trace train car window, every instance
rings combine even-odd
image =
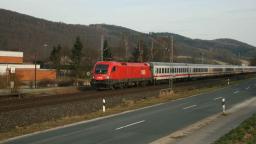
[[[116,71],[116,67],[115,65],[112,69],[112,72],[115,72]]]
[[[162,68],[162,73],[164,73],[164,68]]]

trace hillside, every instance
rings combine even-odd
[[[0,50],[21,50],[25,52],[25,62],[32,62],[34,53],[37,52],[41,61],[47,61],[50,53],[54,45],[61,44],[64,48],[64,52],[67,56],[70,54],[69,50],[71,49],[76,37],[79,36],[83,44],[84,64],[92,64],[99,59],[100,49],[100,34],[103,32],[115,59],[117,60],[121,60],[125,59],[126,53],[127,50],[127,56],[130,57],[133,51],[138,45],[138,41],[140,40],[141,46],[148,58],[145,60],[162,61],[168,61],[170,55],[165,51],[168,46],[167,37],[172,35],[174,38],[174,46],[175,62],[189,62],[200,63],[202,58],[204,63],[215,63],[219,61],[233,64],[238,63],[239,54],[243,60],[250,59],[251,57],[256,55],[256,49],[255,47],[239,41],[230,39],[203,40],[197,39],[193,39],[176,34],[168,33],[152,33],[151,35],[126,28],[117,26],[101,24],[91,25],[73,25],[57,22],[53,22],[6,10],[0,8]],[[152,41],[154,42],[153,57],[150,57],[150,49],[152,46]],[[48,47],[43,47],[44,43],[48,45]]]

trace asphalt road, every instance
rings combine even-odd
[[[234,105],[247,99],[256,96],[256,79],[252,79],[243,81],[238,84],[212,92],[191,97],[184,99],[173,101],[147,108],[108,118],[93,121],[65,128],[25,137],[6,142],[10,144],[47,144],[51,143],[58,144],[110,144],[139,144],[148,143],[165,136],[177,130],[187,126],[204,118],[222,111],[221,100],[222,98],[226,98],[226,105],[227,109]]]

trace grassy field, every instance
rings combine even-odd
[[[246,120],[242,123],[238,127],[234,129],[214,143],[215,144],[256,144],[256,114],[253,115],[253,116]]]

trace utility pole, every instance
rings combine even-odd
[[[154,57],[153,52],[154,46],[154,42],[152,38],[151,45],[151,61],[153,61]]]
[[[127,35],[123,33],[123,42],[125,49],[125,58],[127,62],[128,60],[128,44]]]
[[[37,52],[35,52],[34,59],[34,88],[37,88],[37,65],[36,67],[37,63],[36,60],[37,62]]]
[[[35,48],[34,59],[34,88],[37,88],[37,52]],[[43,44],[43,47],[48,47],[48,44]]]
[[[170,42],[171,40],[171,44],[170,59],[170,70],[169,74],[170,72],[169,86],[170,89],[173,90],[173,79],[172,75],[173,77],[172,70],[173,57],[174,59],[173,54],[173,36],[170,37],[170,35],[168,39],[169,43],[168,41],[169,51],[170,49]]]
[[[138,41],[139,55],[139,61],[142,62],[143,61],[142,54],[143,56],[143,51],[141,49],[141,40]]]
[[[101,34],[101,61],[105,60],[104,59],[104,51],[103,53],[104,47],[104,36],[105,35]]]
[[[241,66],[241,56],[240,51],[238,56],[239,58],[239,62]]]
[[[204,62],[203,53],[200,53],[201,57],[201,64],[205,63]]]

